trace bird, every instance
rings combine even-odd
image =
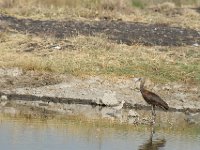
[[[152,108],[152,112],[153,120],[152,122],[154,125],[155,121],[156,114],[155,111],[155,106],[162,108],[164,110],[168,110],[169,108],[168,104],[161,98],[156,94],[152,92],[145,89],[144,86],[145,82],[145,78],[138,78],[140,79],[136,80],[137,81],[135,82],[140,81],[140,91],[144,100],[149,104],[150,104]]]

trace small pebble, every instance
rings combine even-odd
[[[2,95],[1,98],[1,100],[8,100],[7,96],[6,95]]]

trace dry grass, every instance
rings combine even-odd
[[[6,33],[0,33],[0,66],[9,67],[17,66],[27,70],[37,70],[64,73],[68,73],[80,76],[91,75],[114,76],[122,76],[126,77],[135,76],[148,76],[151,80],[162,82],[172,81],[177,81],[189,83],[195,83],[200,84],[200,48],[188,46],[182,47],[147,47],[140,45],[129,46],[125,45],[121,45],[109,42],[104,35],[100,35],[97,37],[88,37],[80,36],[75,38],[65,39],[71,41],[69,42],[64,40],[60,41],[56,39],[19,34],[10,34]],[[168,24],[172,26],[176,26],[187,27],[199,30],[200,28],[200,14],[194,10],[190,9],[184,5],[180,11],[175,4],[167,3],[150,6],[149,4],[145,4],[146,9],[138,9],[136,3],[131,3],[138,1],[124,0],[83,0],[76,0],[72,1],[68,0],[52,0],[45,1],[33,0],[28,1],[24,0],[0,0],[0,7],[2,12],[21,17],[37,19],[67,19],[65,18],[97,20],[101,18],[106,17],[113,19],[121,19],[125,21],[143,22],[152,24],[155,23],[161,23]],[[25,50],[35,43],[37,45],[32,52],[25,52]],[[62,47],[62,51],[52,47],[52,45],[58,45]],[[143,6],[145,1],[141,1]]]
[[[0,52],[1,57],[0,60],[0,67],[20,67],[26,70],[36,70],[63,73],[68,73],[79,76],[95,75],[108,76],[121,76],[125,77],[140,76],[146,76],[155,81],[163,82],[174,81],[200,84],[200,48],[198,47],[187,46],[183,47],[147,47],[140,45],[129,46],[121,44],[122,45],[109,42],[104,35],[100,35],[97,37],[91,37],[79,36],[75,38],[71,38],[63,41],[51,38],[47,38],[35,37],[30,35],[14,34],[7,34],[4,38],[4,42],[1,43]],[[38,44],[32,52],[25,52],[26,48],[35,43]],[[54,47],[58,45],[63,48],[59,50]]]
[[[43,0],[45,1],[37,0],[32,0],[28,1],[24,0],[0,0],[0,10],[12,15],[16,15],[19,17],[27,17],[37,19],[64,19],[68,18],[79,19],[95,19],[97,20],[103,18],[117,19],[121,19],[125,21],[129,21],[149,23],[161,23],[168,24],[172,26],[179,26],[192,28],[198,30],[200,27],[200,14],[193,9],[189,9],[200,5],[200,3],[192,1],[188,1],[182,0],[182,4],[186,4],[195,3],[192,5],[182,5],[181,8],[183,9],[179,9],[180,7],[177,0],[176,6],[174,3],[162,3],[162,0],[152,1],[147,3],[147,1],[143,0],[140,1],[136,0],[73,0],[75,1],[67,0]],[[148,8],[146,9],[139,9],[137,8]]]

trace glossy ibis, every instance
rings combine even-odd
[[[152,110],[153,122],[151,123],[155,123],[155,117],[156,115],[155,110],[155,106],[157,106],[163,109],[164,110],[168,110],[169,108],[168,104],[162,99],[159,96],[152,92],[147,90],[144,88],[145,80],[144,78],[140,78],[136,81],[140,81],[140,91],[145,101],[152,106]]]

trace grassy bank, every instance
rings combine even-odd
[[[63,39],[56,39],[52,37],[39,36],[19,33],[15,31],[6,31],[0,33],[0,67],[20,67],[26,70],[35,70],[62,73],[67,73],[79,76],[96,75],[112,77],[115,76],[130,77],[145,76],[155,81],[162,82],[179,82],[196,84],[200,85],[200,47],[190,46],[178,47],[154,46],[150,47],[141,45],[128,46],[123,44],[118,44],[110,42],[105,35],[99,35],[95,37],[89,36],[81,36]],[[172,26],[180,26],[186,28],[191,28],[196,30],[200,30],[200,15],[196,9],[189,9],[200,5],[198,2],[192,1],[188,2],[183,0],[181,4],[177,3],[178,1],[174,3],[158,3],[154,1],[147,3],[145,1],[129,0],[104,0],[77,0],[73,1],[67,0],[53,1],[44,1],[32,0],[28,1],[22,0],[0,0],[0,12],[21,18],[44,19],[54,19],[63,20],[68,19],[85,20],[93,20],[108,19],[139,22],[144,22],[150,24],[158,23],[159,24],[166,24]],[[3,22],[0,25],[5,26]],[[55,47],[58,45],[61,49]]]
[[[5,34],[2,39],[0,50],[1,59],[0,64],[1,67],[20,67],[26,70],[36,70],[72,74],[78,76],[96,75],[107,76],[120,76],[124,77],[141,76],[145,76],[155,81],[164,82],[174,81],[200,84],[200,60],[199,62],[200,54],[199,47],[186,46],[182,47],[166,47],[158,46],[150,47],[139,45],[128,46],[124,44],[120,44],[112,43],[105,38],[102,34],[97,37],[90,37],[80,36],[63,40],[56,39],[51,37],[47,38],[21,34]],[[32,46],[30,45],[36,45],[36,48],[30,52],[26,50]],[[58,44],[63,49],[55,49]],[[62,45],[67,43],[65,40],[67,40],[68,45]]]

